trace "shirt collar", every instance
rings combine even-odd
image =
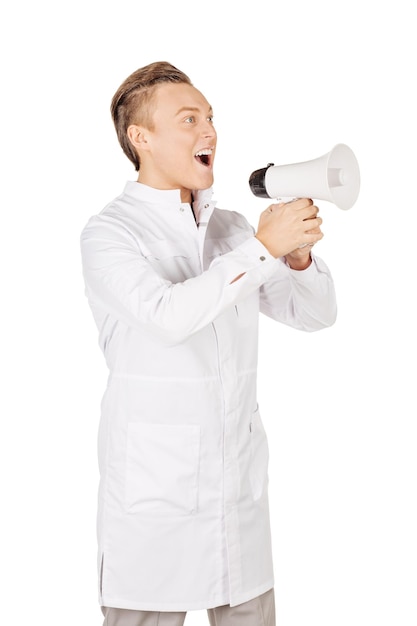
[[[138,200],[146,202],[159,204],[164,206],[171,205],[179,206],[184,203],[181,202],[180,190],[162,190],[156,189],[135,181],[128,181],[124,190],[126,194],[133,197]],[[213,189],[210,186],[210,188],[203,190],[192,191],[193,201],[193,207],[198,210],[205,204],[211,204],[212,202]]]

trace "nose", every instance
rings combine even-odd
[[[206,120],[203,122],[202,131],[202,135],[206,137],[215,137],[218,135],[217,134],[212,121]]]

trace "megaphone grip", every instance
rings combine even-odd
[[[278,197],[277,200],[278,203],[290,203],[295,201],[299,198],[293,197]]]

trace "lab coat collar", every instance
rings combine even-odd
[[[159,190],[135,181],[128,181],[124,190],[126,194],[144,202],[153,203],[164,206],[171,205],[177,206],[183,204],[181,200],[180,191],[179,189],[171,190]],[[193,206],[200,207],[205,204],[213,202],[212,201],[213,190],[211,186],[209,189],[192,191],[193,201]]]

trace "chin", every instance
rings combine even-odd
[[[204,190],[209,188],[213,185],[214,179],[213,173],[212,169],[207,168],[207,170],[202,172],[200,171],[189,177],[188,181],[184,181],[183,187],[188,189],[195,190]]]
[[[212,176],[204,177],[204,179],[200,180],[200,183],[198,187],[194,187],[195,189],[199,189],[202,190],[210,188],[213,184],[214,181],[214,177],[211,175]]]

